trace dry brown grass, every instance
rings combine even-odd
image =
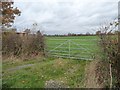
[[[96,60],[94,61],[93,61],[89,64],[87,65],[86,70],[86,76],[85,74],[86,78],[85,83],[86,88],[103,88],[103,84],[99,84],[98,81],[97,77],[99,76],[96,76],[96,72],[97,74],[96,70],[97,66],[98,66],[99,62],[100,61]]]

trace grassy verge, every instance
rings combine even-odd
[[[38,59],[39,60],[24,61],[26,62],[20,61],[22,62],[16,62],[13,64],[9,63],[10,61],[7,62],[7,61],[3,63],[3,87],[18,88],[18,87],[21,88],[40,88],[45,87],[45,84],[46,82],[51,80],[63,82],[64,84],[65,85],[69,87],[84,87],[85,65],[91,61],[78,60],[80,61],[76,60],[60,59],[46,59],[42,60]],[[29,63],[35,64],[35,65],[20,69],[21,70],[11,71],[5,71],[9,68],[27,64],[31,64]]]

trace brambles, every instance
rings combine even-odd
[[[2,46],[3,51],[2,53],[4,58],[4,56],[9,57],[13,56],[16,57],[20,57],[25,58],[23,57],[27,58],[36,56],[40,54],[44,54],[44,50],[45,46],[44,41],[44,37],[39,30],[36,34],[20,33],[19,33],[12,31],[8,31],[10,32],[3,32],[3,44]]]
[[[101,31],[97,32],[97,34],[98,34],[100,38],[100,42],[99,43],[101,47],[102,51],[102,55],[103,55],[102,61],[104,61],[104,62],[109,64],[109,68],[108,66],[105,67],[110,69],[108,70],[110,71],[106,71],[106,73],[109,73],[110,79],[110,83],[108,87],[112,88],[113,87],[117,87],[119,86],[115,84],[119,83],[118,78],[119,72],[119,68],[120,68],[118,64],[118,57],[119,59],[118,54],[118,31],[115,31],[113,35],[113,32],[118,25],[118,22],[114,21],[115,22],[111,23],[107,26],[101,28]],[[108,78],[107,76],[106,78]]]

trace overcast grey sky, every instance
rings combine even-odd
[[[21,16],[17,17],[16,18],[14,26],[18,28],[21,32],[24,28],[33,28],[32,25],[34,23],[38,23],[38,25],[36,28],[41,30],[45,32],[43,33],[50,34],[58,34],[77,33],[85,33],[87,32],[94,33],[100,25],[104,24],[105,21],[111,21],[118,16],[118,1],[120,0],[100,0],[102,1],[94,0],[35,0],[15,0],[15,6],[16,6],[22,11]]]

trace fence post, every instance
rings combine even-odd
[[[70,39],[69,41],[69,60],[70,58]]]

